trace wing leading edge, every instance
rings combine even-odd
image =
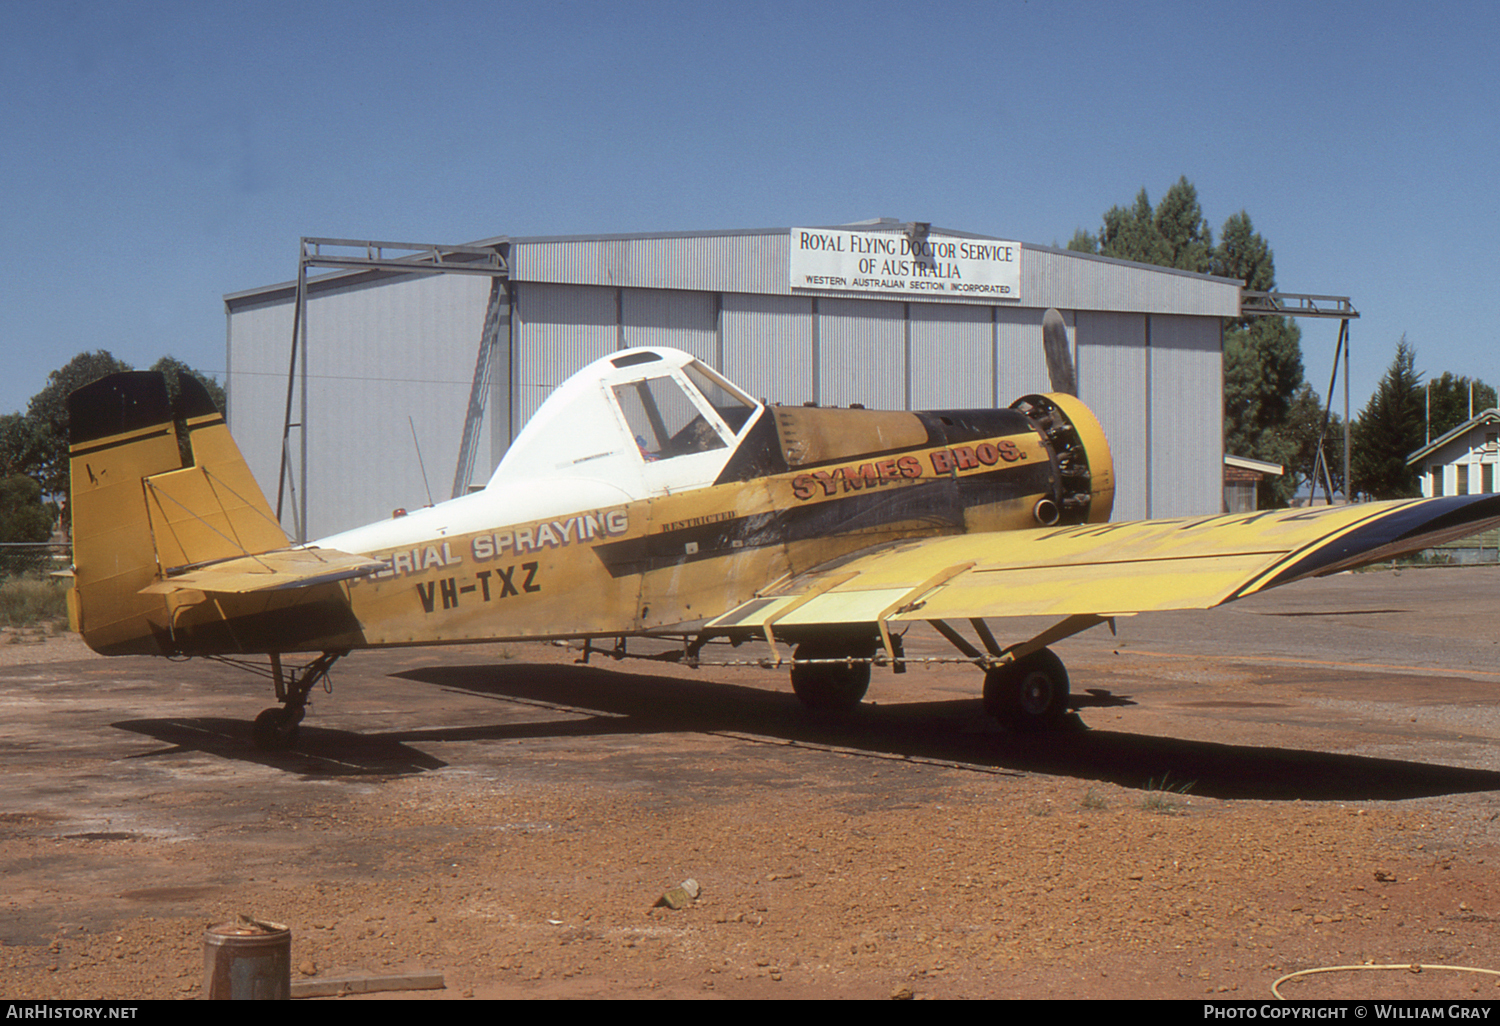
[[[937,537],[904,543],[860,555],[797,578],[713,620],[708,627],[726,629],[1044,615],[1103,617],[1141,612],[1211,607],[1273,587],[1389,559],[1500,525],[1500,496],[1469,496],[1256,512],[1218,516]]]

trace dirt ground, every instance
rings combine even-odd
[[[1081,708],[1070,730],[1045,737],[1011,736],[983,714],[972,667],[915,665],[902,677],[879,670],[866,705],[852,718],[817,719],[802,712],[780,671],[600,659],[544,644],[357,652],[334,668],[332,695],[318,694],[294,751],[267,755],[250,745],[249,722],[270,700],[268,681],[215,662],[95,658],[73,638],[0,640],[0,998],[195,998],[202,993],[204,929],[242,912],[292,926],[294,981],[417,970],[442,972],[446,987],[402,998],[1269,998],[1276,979],[1301,970],[1377,963],[1496,969],[1500,914],[1500,631],[1494,613],[1500,569],[1469,568],[1341,575],[1206,613],[1138,616],[1058,644]],[[1500,975],[1431,968],[1318,973],[1281,984],[1286,997],[1498,998]],[[698,900],[676,911],[654,903],[688,878],[702,885]],[[948,654],[940,637],[913,632],[913,657]],[[1009,638],[1040,625],[994,622]]]

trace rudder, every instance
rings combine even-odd
[[[148,510],[143,495],[143,478],[181,467],[176,430],[163,376],[148,372],[130,372],[103,377],[69,395],[70,467],[74,586],[70,601],[71,619],[92,649],[105,654],[160,654],[154,622],[163,619],[164,605],[160,598],[138,594],[157,577],[157,565]]]
[[[163,375],[152,372],[129,372],[108,376],[74,391],[69,397],[71,502],[75,578],[69,613],[88,646],[103,654],[168,654],[176,649],[171,639],[173,610],[181,599],[141,593],[142,589],[182,568],[282,547],[288,542],[205,388],[195,379],[183,374],[176,406],[169,399]],[[193,463],[185,467],[179,451],[177,422],[185,424]]]

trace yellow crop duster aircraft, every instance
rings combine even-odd
[[[1016,730],[1055,726],[1069,710],[1068,675],[1047,645],[1120,614],[1213,606],[1272,587],[1389,558],[1500,523],[1500,497],[1474,496],[1109,524],[1114,484],[1109,447],[1095,417],[1070,391],[1066,356],[1052,361],[1055,393],[1025,396],[1007,409],[902,412],[767,406],[679,350],[644,348],[616,352],[579,371],[550,396],[515,441],[484,490],[304,545],[290,544],[206,392],[186,375],[174,408],[159,374],[123,373],[89,384],[70,397],[74,569],[70,608],[75,627],[97,653],[216,657],[267,656],[278,702],[254,721],[256,744],[273,749],[292,744],[310,691],[338,658],[356,648],[538,639],[598,639],[648,636],[678,639],[682,661],[699,665],[707,642],[752,643],[766,665],[789,665],[794,692],[811,709],[841,709],[861,701],[875,664],[904,669],[900,630],[913,621],[929,621],[983,672],[985,707]],[[1056,616],[1056,627],[1006,646],[996,641],[984,618]],[[1048,313],[1049,358],[1060,355],[1061,319]],[[175,422],[185,423],[193,460],[183,466]],[[982,650],[950,625],[969,619]],[[281,661],[296,652],[311,660],[296,668]]]

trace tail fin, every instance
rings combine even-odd
[[[289,543],[207,392],[199,381],[183,374],[175,409],[160,373],[132,372],[109,376],[75,391],[69,398],[74,574],[72,609],[75,625],[91,648],[105,654],[163,654],[170,651],[171,600],[160,594],[142,594],[142,590],[176,569],[283,547]],[[177,423],[185,423],[193,464],[185,467],[179,452]]]

